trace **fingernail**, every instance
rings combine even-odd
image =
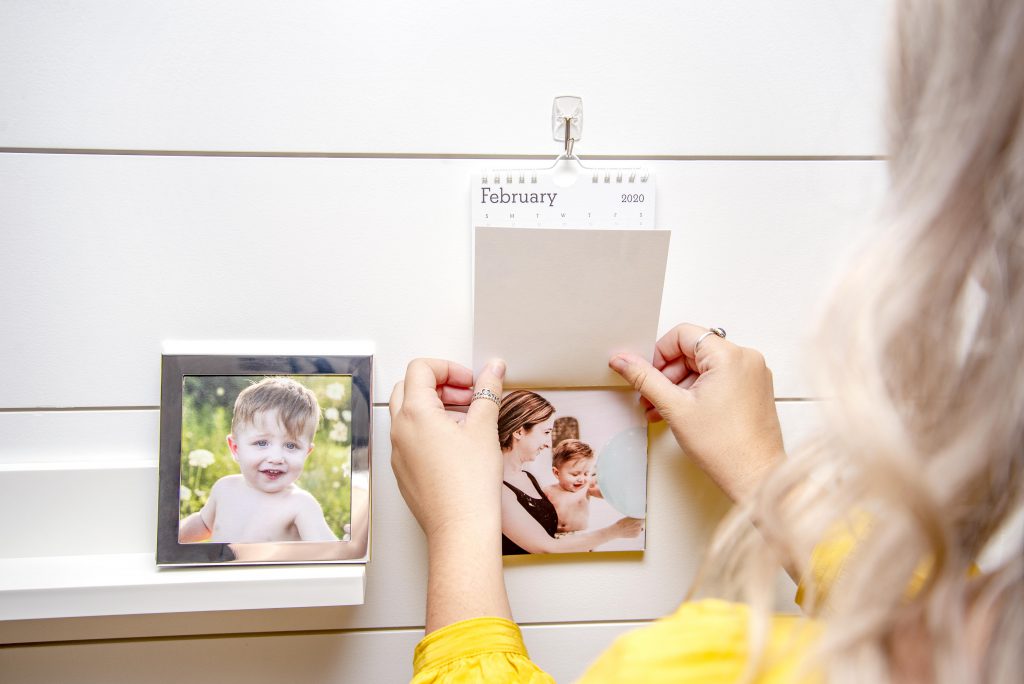
[[[627,361],[620,355],[616,355],[610,359],[609,364],[612,369],[616,371],[621,373],[625,371],[628,366]]]
[[[500,359],[496,359],[489,362],[489,368],[490,372],[500,379],[504,378],[506,370],[506,365],[504,361]]]

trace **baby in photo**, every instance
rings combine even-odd
[[[328,526],[319,503],[312,495],[295,484],[314,446],[313,440],[320,421],[320,409],[315,393],[290,378],[266,378],[244,389],[235,400],[230,433],[226,438],[228,447],[241,473],[221,477],[212,487],[207,501],[202,509],[181,521],[179,528],[179,543],[193,543],[207,540],[226,543],[250,543],[296,541],[336,541],[337,537]]]
[[[595,472],[596,459],[590,446],[578,439],[566,439],[558,444],[552,451],[552,470],[558,482],[544,487],[544,493],[555,507],[558,519],[556,536],[586,530],[589,520],[589,499],[593,496],[601,497],[600,490],[597,486]]]

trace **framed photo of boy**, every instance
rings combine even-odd
[[[157,565],[178,565],[367,562],[369,553],[369,516],[372,356],[163,354],[162,359]]]

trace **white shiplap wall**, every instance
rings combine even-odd
[[[377,347],[376,402],[382,405],[410,357],[429,354],[468,361],[471,347],[469,174],[482,166],[537,165],[558,152],[547,126],[551,97],[569,93],[584,97],[585,127],[578,153],[644,159],[658,178],[660,225],[674,230],[660,328],[685,320],[725,326],[733,340],[764,350],[773,368],[786,439],[794,442],[812,423],[814,406],[800,368],[801,339],[819,296],[869,220],[885,185],[879,117],[887,1],[840,0],[515,3],[207,2],[0,0],[0,486],[0,519],[20,521],[0,529],[0,558],[153,549],[160,342],[167,339],[371,339]],[[0,677],[6,682],[93,681],[180,681],[186,661],[190,678],[259,681],[398,681],[410,675],[412,647],[422,632],[425,581],[424,544],[390,473],[387,411],[374,410],[374,546],[363,606],[0,622]],[[673,609],[692,578],[703,544],[726,502],[679,451],[668,434],[656,429],[652,446],[647,553],[580,560],[540,558],[509,561],[506,575],[514,610],[535,658],[560,679],[572,679],[615,634]],[[259,654],[288,652],[287,665]]]

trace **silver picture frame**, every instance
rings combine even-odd
[[[373,355],[272,355],[178,354],[164,353],[162,357],[160,423],[160,450],[156,563],[163,567],[184,566],[334,563],[366,563],[370,554],[370,475]],[[345,410],[332,410],[331,418],[344,413],[344,430],[336,424],[329,437],[344,441],[350,455],[348,463],[333,467],[335,480],[329,483],[338,489],[348,479],[348,524],[335,541],[263,541],[257,542],[209,541],[182,543],[179,539],[179,526],[186,503],[185,494],[194,495],[183,476],[183,460],[187,472],[193,463],[201,467],[212,462],[211,450],[202,449],[184,455],[183,444],[192,438],[192,430],[183,441],[184,403],[193,411],[197,410],[187,387],[211,380],[235,387],[263,378],[282,376],[312,383],[339,379],[334,385],[345,388],[338,393],[347,393]],[[225,407],[234,401],[230,391],[218,386],[215,393],[222,403],[216,410],[222,426]],[[332,513],[321,502],[325,523]],[[218,454],[219,461],[230,463],[222,454]],[[327,416],[320,415],[317,420],[326,422]]]

